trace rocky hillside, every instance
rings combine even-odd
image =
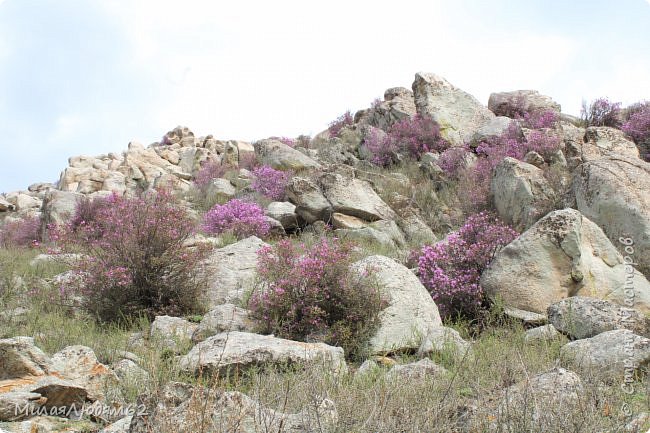
[[[581,119],[565,114],[552,98],[528,89],[491,94],[487,107],[437,74],[417,73],[411,89],[391,88],[368,108],[341,116],[316,137],[272,137],[252,143],[196,136],[189,128],[179,126],[148,147],[132,141],[123,153],[71,157],[57,184],[35,183],[23,191],[0,194],[0,431],[204,432],[495,431],[645,432],[650,426],[647,371],[650,365],[650,186],[650,103],[641,103],[623,109],[603,99],[586,106]]]

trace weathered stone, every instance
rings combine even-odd
[[[335,229],[360,229],[368,226],[368,222],[356,217],[335,212],[332,215],[332,224]]]
[[[302,217],[307,223],[311,224],[317,221],[328,221],[331,214],[331,205],[322,192],[316,183],[308,179],[299,177],[293,177],[289,182],[287,186],[287,195],[290,201],[296,205],[296,213]]]
[[[285,230],[295,230],[298,226],[298,222],[296,212],[296,206],[289,202],[272,202],[267,207],[265,214],[270,217],[280,222],[282,226]]]
[[[19,378],[25,376],[41,376],[49,373],[51,366],[51,361],[39,348],[34,345],[33,337],[15,337],[0,340],[0,380]]]
[[[615,245],[646,277],[650,277],[650,193],[650,164],[638,159],[620,156],[603,158],[583,164],[578,169],[574,178],[572,189],[575,196],[577,209],[601,228]]]
[[[257,141],[254,145],[256,154],[263,163],[269,165],[275,169],[296,171],[314,168],[320,168],[320,164],[316,161],[302,153],[277,140],[271,139]]]
[[[323,190],[323,194],[331,204],[333,211],[344,214],[358,217],[367,221],[374,221],[382,219],[389,220],[394,220],[398,217],[393,210],[381,199],[374,190],[369,182],[362,180],[352,178],[335,173],[327,173],[320,177],[319,182]]]
[[[214,250],[206,260],[206,274],[209,278],[208,301],[210,308],[225,303],[232,303],[239,304],[243,299],[246,293],[252,289],[257,273],[257,251],[261,248],[268,245],[257,237],[253,236],[222,248]]]
[[[584,139],[581,156],[584,162],[593,161],[605,156],[615,157],[618,155],[633,158],[639,158],[639,151],[635,143],[627,139],[625,133],[618,129],[609,127],[597,127],[593,126],[587,128],[584,135]]]
[[[521,129],[516,122],[509,118],[504,116],[499,116],[492,119],[477,130],[471,138],[470,145],[474,145],[492,138],[500,136],[506,132],[511,127],[516,128],[518,135],[521,135]]]
[[[387,89],[384,94],[384,100],[378,103],[369,109],[362,112],[358,112],[355,116],[355,123],[361,122],[385,130],[394,124],[400,121],[411,117],[416,114],[416,110],[413,93],[410,89],[399,87]]]
[[[550,97],[541,94],[535,90],[517,90],[515,91],[492,93],[489,98],[488,107],[492,112],[498,116],[504,116],[513,117],[517,114],[521,115],[521,111],[527,112],[540,111],[554,111],[559,113],[562,107]]]
[[[198,326],[192,335],[192,342],[198,343],[210,337],[223,332],[234,331],[239,331],[252,332],[254,329],[254,323],[249,317],[249,311],[232,304],[224,304],[215,307],[210,312],[206,313]]]
[[[47,399],[37,393],[25,391],[12,391],[4,393],[0,393],[0,421],[7,422],[13,422],[29,418],[31,414],[36,413],[46,403]]]
[[[504,309],[504,314],[509,317],[513,319],[520,320],[523,324],[528,325],[542,325],[548,322],[547,316],[544,314],[537,313],[506,306]]]
[[[55,190],[51,190],[45,194],[41,210],[42,214],[42,219],[44,224],[61,224],[66,222],[74,213],[78,202],[82,199],[83,195],[79,193]]]
[[[451,328],[445,327],[438,327],[430,331],[423,339],[417,353],[421,357],[427,357],[435,353],[451,353],[453,357],[460,359],[469,354],[471,350],[471,344],[463,339],[457,331]]]
[[[130,433],[165,432],[169,431],[214,433],[229,432],[235,433],[284,432],[334,431],[338,421],[338,413],[333,402],[328,399],[322,399],[310,408],[296,414],[286,414],[263,407],[260,403],[239,392],[232,391],[224,392],[195,387],[178,383],[169,383],[159,395],[142,395],[137,402],[145,404],[147,415],[136,414],[131,421]],[[206,416],[197,416],[198,412]]]
[[[378,283],[381,294],[387,301],[387,307],[379,313],[380,327],[369,342],[371,353],[385,353],[398,352],[406,350],[416,350],[420,347],[421,339],[442,325],[438,309],[430,295],[418,279],[409,269],[389,258],[381,256],[370,256],[357,262],[352,265],[353,272],[362,275],[371,275]]]
[[[86,391],[88,399],[95,401],[98,400],[104,400],[107,389],[111,386],[115,386],[119,380],[112,370],[105,365],[99,362],[94,352],[91,348],[79,345],[69,346],[54,354],[51,359],[53,372],[60,375]]]
[[[434,74],[418,73],[412,86],[418,114],[422,116],[430,116],[439,124],[442,137],[455,146],[462,146],[472,138],[475,133],[494,119],[494,114],[478,102],[474,97],[450,84],[447,80]]]
[[[628,329],[641,336],[650,337],[650,320],[643,314],[636,310],[620,306],[604,300],[580,296],[576,296],[559,301],[549,306],[548,313],[549,322],[555,326],[559,331],[567,335],[572,339],[582,339],[592,337],[604,332],[617,329]]]
[[[180,366],[183,370],[195,375],[209,375],[214,374],[227,375],[237,371],[244,371],[252,367],[277,366],[306,363],[316,363],[326,370],[333,372],[345,372],[347,369],[342,348],[329,346],[322,343],[305,343],[268,336],[236,331],[232,331],[218,334],[203,341],[192,348],[189,353],[180,359]]]
[[[189,343],[193,333],[197,329],[198,325],[178,317],[164,316],[156,316],[151,325],[149,337],[154,340],[156,345],[174,351],[178,351]]]
[[[579,295],[601,298],[623,305],[629,297],[629,287],[633,286],[635,295],[635,308],[650,312],[650,283],[630,266],[626,266],[621,256],[598,226],[572,208],[551,212],[519,237],[499,251],[481,278],[481,285],[489,295],[501,298],[506,305],[532,312],[544,313],[549,305],[567,297]]]
[[[566,362],[572,362],[580,368],[590,372],[616,376],[632,375],[637,368],[646,368],[650,362],[650,339],[635,334],[631,331],[626,329],[619,329],[602,333],[590,338],[573,341],[563,346],[560,351],[560,358]]]
[[[233,198],[237,192],[235,187],[231,184],[229,180],[220,178],[216,178],[211,180],[207,187],[206,194],[207,196],[220,202],[225,202]]]
[[[544,342],[548,342],[554,340],[559,339],[561,335],[555,327],[551,324],[547,325],[541,326],[527,330],[524,337],[525,342],[529,343]]]
[[[446,374],[448,370],[436,364],[428,358],[426,358],[419,361],[407,364],[400,365],[396,365],[390,369],[386,375],[387,379],[391,380],[395,380],[395,379],[403,381],[412,380],[422,380],[428,377],[434,377]]]
[[[554,425],[557,421],[556,417],[559,410],[567,410],[571,408],[577,408],[580,403],[584,388],[578,375],[562,368],[557,368],[548,372],[537,375],[509,387],[502,392],[502,398],[497,410],[499,419],[510,418],[514,416],[523,416],[533,421],[535,426],[542,428],[547,425]]]
[[[553,202],[554,191],[549,185],[542,170],[534,166],[510,157],[506,157],[496,166],[491,182],[491,189],[494,205],[500,218],[505,222],[519,231],[529,228],[538,220],[547,213]]]

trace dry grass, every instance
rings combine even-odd
[[[27,284],[21,289],[13,289],[0,298],[0,311],[7,311],[18,306],[28,307],[28,313],[0,323],[0,338],[22,335],[34,336],[37,345],[50,354],[72,344],[86,345],[94,349],[101,361],[108,365],[119,359],[119,352],[125,350],[133,352],[140,357],[142,367],[150,373],[152,380],[138,383],[122,383],[119,398],[124,403],[134,403],[140,394],[156,395],[170,380],[204,385],[214,394],[228,390],[240,391],[258,400],[266,407],[290,413],[313,409],[324,397],[335,401],[339,416],[336,432],[548,432],[621,432],[628,419],[622,416],[622,404],[628,404],[632,413],[637,414],[648,410],[647,378],[639,378],[633,395],[624,394],[619,383],[604,383],[596,376],[583,377],[584,390],[576,404],[556,406],[549,404],[543,407],[543,417],[534,417],[533,399],[525,404],[500,413],[496,412],[502,389],[556,367],[560,348],[566,341],[562,339],[540,344],[529,344],[524,341],[524,329],[517,323],[495,320],[474,337],[473,356],[457,359],[451,352],[437,354],[432,360],[448,369],[448,374],[420,379],[397,381],[388,379],[383,368],[363,375],[355,375],[356,366],[350,366],[350,373],[342,376],[327,375],[317,367],[259,370],[228,378],[193,378],[180,373],[175,355],[153,345],[135,346],[129,343],[129,337],[134,331],[146,332],[148,324],[145,320],[131,322],[128,326],[100,327],[92,319],[73,309],[51,302],[47,289],[37,283],[61,270],[57,264],[34,268],[27,264],[36,253],[23,251],[10,253],[0,252],[3,282],[11,275],[19,275]],[[452,324],[465,338],[470,339],[472,328],[463,323]],[[42,292],[29,295],[24,290],[39,287]],[[402,363],[416,360],[405,356],[397,361]],[[195,415],[205,420],[207,415],[199,412]]]

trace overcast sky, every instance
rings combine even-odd
[[[187,125],[198,135],[213,134],[216,138],[253,140],[274,135],[316,134],[343,111],[362,109],[391,86],[410,87],[416,71],[435,72],[486,103],[490,92],[534,88],[556,99],[567,113],[578,114],[581,100],[604,96],[626,104],[650,97],[650,0],[505,0],[349,1],[329,0],[325,2],[296,1],[32,0],[0,0],[0,191],[23,189],[37,181],[56,181],[70,156],[123,151],[131,140],[149,144],[177,125]]]

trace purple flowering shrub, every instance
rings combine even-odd
[[[598,98],[588,105],[584,101],[581,110],[581,117],[587,126],[598,126],[619,127],[621,124],[621,103],[619,102],[615,103],[606,98]]]
[[[518,233],[489,214],[483,212],[469,217],[458,231],[449,235],[446,240],[423,248],[418,260],[418,265],[420,280],[430,293],[438,306],[443,317],[450,318],[458,315],[470,318],[475,318],[485,303],[484,293],[480,285],[480,276],[500,249],[515,239]]]
[[[291,173],[273,169],[273,168],[267,165],[263,165],[254,169],[252,173],[254,177],[251,186],[253,190],[272,200],[279,201],[285,199],[285,188],[291,177]]]
[[[364,139],[364,146],[371,155],[370,161],[374,164],[380,166],[390,166],[394,161],[396,152],[403,152],[416,159],[420,158],[423,153],[430,152],[442,152],[449,146],[448,142],[441,137],[439,125],[430,117],[417,115],[411,118],[404,119],[392,125],[386,134],[373,129]]]
[[[383,305],[378,289],[367,278],[351,276],[350,267],[353,260],[351,244],[334,239],[322,238],[311,247],[301,244],[297,246],[288,240],[283,240],[274,245],[259,250],[258,273],[260,282],[250,297],[248,306],[262,332],[275,334],[280,337],[302,341],[315,339],[343,347],[350,358],[359,355],[363,345],[377,324],[377,316]]]
[[[373,128],[365,135],[363,147],[370,153],[370,162],[381,167],[388,167],[394,163],[396,154],[399,150],[396,142],[392,140],[380,129]]]
[[[341,131],[344,127],[352,125],[354,123],[352,113],[348,110],[343,114],[329,124],[328,130],[330,137],[338,137]]]
[[[556,125],[560,118],[559,113],[553,110],[534,110],[530,112],[525,112],[521,118],[523,122],[524,126],[530,129],[537,129],[552,128]]]
[[[641,155],[646,161],[650,161],[650,102],[636,104],[628,108],[627,119],[621,129],[634,140],[635,144],[640,145],[641,151],[646,154]]]
[[[202,163],[201,167],[194,177],[194,184],[199,190],[204,191],[209,186],[211,181],[214,179],[223,177],[227,171],[235,169],[234,167],[226,164],[222,165],[220,162],[212,160],[208,160]]]
[[[3,248],[16,247],[39,247],[42,240],[41,237],[41,222],[39,217],[35,216],[26,216],[19,219],[6,221],[0,228],[0,244]]]
[[[119,321],[144,314],[150,317],[165,314],[178,316],[197,310],[205,285],[197,267],[206,252],[205,248],[190,248],[183,244],[193,234],[195,225],[185,208],[179,205],[171,192],[158,190],[134,197],[124,197],[114,194],[103,200],[103,205],[97,206],[92,219],[78,221],[76,228],[71,224],[56,228],[56,234],[51,238],[56,240],[61,252],[73,252],[82,254],[81,258],[73,263],[73,277],[60,288],[63,296],[76,293],[82,295],[84,307],[99,320],[108,322]]]
[[[490,202],[489,198],[491,177],[494,169],[506,156],[522,160],[529,151],[536,151],[547,160],[561,147],[562,142],[560,136],[551,129],[537,129],[530,132],[527,138],[520,135],[515,124],[511,124],[501,136],[490,137],[483,141],[478,143],[475,148],[468,147],[449,149],[442,153],[438,164],[450,178],[457,179],[464,198],[461,205],[467,213],[478,212],[489,209]],[[469,153],[474,153],[477,159],[475,163],[467,168],[465,161]]]
[[[264,215],[264,211],[258,204],[237,199],[232,199],[222,205],[216,205],[207,212],[204,217],[203,229],[210,234],[231,233],[239,239],[255,235],[262,238],[270,232],[270,226]]]
[[[293,148],[294,147],[297,145],[298,141],[297,139],[286,137],[278,137],[277,140],[288,146]]]

